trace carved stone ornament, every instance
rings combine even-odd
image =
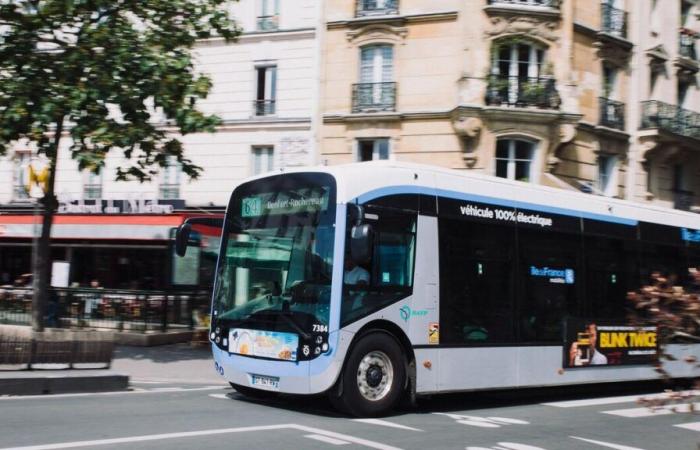
[[[564,144],[572,142],[576,135],[577,131],[575,124],[568,123],[560,124],[559,131],[559,143]]]
[[[559,39],[557,31],[559,27],[558,21],[534,16],[526,16],[519,15],[511,17],[492,17],[490,20],[490,25],[484,34],[489,38],[499,37],[504,35],[521,34],[551,42],[553,42]]]
[[[408,33],[408,28],[404,27],[393,26],[385,24],[373,24],[351,30],[346,32],[346,39],[351,44],[358,45],[362,45],[367,42],[386,40],[396,43],[402,43],[405,39]]]
[[[546,168],[547,172],[552,173],[553,173],[561,161],[560,158],[559,158],[551,154],[547,156],[546,164]]]
[[[613,65],[621,68],[627,64],[631,56],[632,52],[620,46],[611,44],[605,41],[598,41],[593,45],[596,47],[596,51],[598,58]]]
[[[453,127],[457,134],[459,134],[469,138],[474,138],[478,136],[483,126],[481,119],[474,117],[460,117],[452,121]]]

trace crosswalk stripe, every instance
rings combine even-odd
[[[327,443],[334,445],[346,445],[350,443],[345,441],[344,441],[326,436],[314,434],[309,434],[311,435],[306,435],[303,437]]]
[[[657,416],[678,413],[687,413],[691,411],[689,404],[678,404],[674,405],[666,405],[652,408],[650,407],[632,408],[607,411],[602,411],[602,413],[607,414],[630,418],[639,418]],[[693,411],[700,411],[700,403],[693,403]]]
[[[407,430],[414,431],[424,431],[419,429],[387,421],[378,419],[353,419],[353,421],[361,423],[376,425],[389,427]]]
[[[636,402],[642,398],[652,400],[669,398],[669,393],[660,393],[658,394],[645,395],[643,394],[635,395],[587,399],[542,403],[542,405],[563,408],[567,408],[591,406],[597,406],[611,404]],[[700,391],[696,390],[682,393],[689,396],[700,395]]]
[[[679,424],[673,426],[677,427],[700,432],[700,422],[695,422],[693,423]]]
[[[583,438],[574,436],[570,436],[570,438],[590,443],[605,447],[610,448],[617,450],[644,450],[639,448],[622,445],[600,441]]]

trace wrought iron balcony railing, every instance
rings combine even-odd
[[[602,97],[600,97],[599,100],[600,113],[599,120],[599,124],[606,127],[622,130],[625,128],[625,103]]]
[[[102,184],[85,184],[83,187],[83,199],[102,199]]]
[[[257,31],[273,31],[279,29],[279,15],[269,15],[267,16],[261,16],[257,17]]]
[[[677,190],[673,190],[673,198],[674,208],[679,210],[690,211],[694,204],[694,193],[691,191]]]
[[[395,111],[396,103],[396,82],[383,82],[381,83],[361,83],[353,84],[352,91],[352,113],[382,111]]]
[[[511,77],[496,75],[490,75],[488,82],[487,91],[485,100],[487,105],[504,105],[520,107],[532,106],[544,109],[558,109],[561,103],[561,100],[555,87],[555,79],[547,77],[536,78],[523,78],[515,76]]]
[[[265,100],[255,100],[253,105],[256,116],[260,116],[271,115],[275,114],[275,99],[267,99]]]
[[[179,184],[161,184],[159,187],[159,199],[176,199],[180,198],[180,188]]]
[[[626,38],[627,34],[627,12],[612,6],[608,3],[601,3],[601,31],[608,34],[623,38]]]
[[[679,34],[679,54],[683,57],[688,58],[692,60],[698,60],[697,55],[695,47],[695,37],[684,33]]]
[[[641,102],[643,110],[641,128],[646,129],[656,128],[668,132],[681,136],[700,140],[700,113],[681,108],[675,105],[665,103],[660,101],[653,100]]]
[[[506,5],[529,6],[536,6],[553,8],[558,9],[562,0],[489,0],[489,5],[497,6],[500,5]]]
[[[398,0],[357,0],[356,5],[356,17],[360,17],[378,15],[391,15],[398,14]]]

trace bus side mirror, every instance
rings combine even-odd
[[[355,264],[365,264],[371,260],[373,243],[373,231],[371,225],[367,224],[353,226],[351,230],[350,255]]]
[[[184,223],[179,226],[176,232],[175,241],[175,252],[178,256],[183,257],[185,256],[190,236],[191,230],[191,225],[188,223]]]

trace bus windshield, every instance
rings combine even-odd
[[[306,341],[316,329],[328,330],[334,237],[334,190],[330,183],[310,183],[311,173],[278,176],[252,182],[240,187],[234,192],[226,219],[213,302],[213,313],[218,326],[231,329],[275,331],[294,334]]]

